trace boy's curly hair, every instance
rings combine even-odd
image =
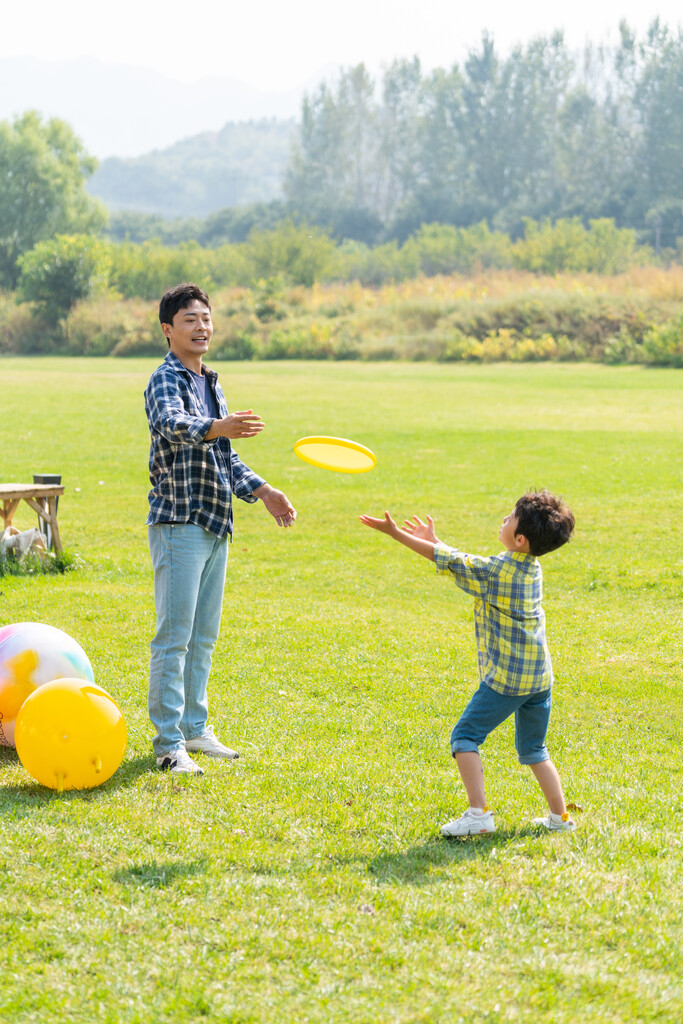
[[[514,509],[514,514],[518,519],[516,533],[526,536],[531,554],[538,556],[557,549],[569,541],[574,529],[575,523],[574,515],[561,497],[557,496],[546,490],[528,492],[518,499]]]

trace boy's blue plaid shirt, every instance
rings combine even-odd
[[[490,557],[471,555],[438,543],[433,556],[438,572],[452,574],[457,585],[474,598],[475,629],[481,681],[503,695],[525,695],[551,688],[553,678],[552,666],[545,635],[545,617],[542,607],[542,569],[537,557],[517,552],[506,552]]]
[[[207,442],[203,440],[213,421],[207,416],[191,373],[173,353],[169,352],[152,376],[145,391],[145,405],[151,436],[149,464],[150,481],[148,526],[163,523],[193,523],[221,538],[232,533],[232,494],[248,502],[258,501],[252,492],[265,482],[240,460],[227,438],[218,438]],[[220,417],[228,415],[227,404],[215,371],[204,367],[207,383],[215,395]]]

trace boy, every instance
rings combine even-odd
[[[542,606],[542,572],[538,557],[567,543],[574,529],[574,516],[561,499],[547,491],[525,493],[504,520],[498,536],[506,551],[493,557],[474,556],[446,546],[436,537],[432,518],[428,515],[426,524],[416,515],[400,529],[387,511],[382,520],[363,515],[360,522],[389,536],[434,562],[439,573],[451,572],[457,585],[474,598],[475,626],[481,683],[452,732],[451,746],[470,804],[462,816],[441,826],[441,835],[448,837],[485,834],[495,832],[494,816],[487,806],[479,747],[490,733],[514,712],[515,718],[515,741],[520,763],[530,765],[548,803],[549,815],[533,821],[551,831],[571,831],[575,827],[567,812],[560,779],[545,746],[551,704],[552,666],[545,636],[545,618]]]
[[[290,527],[297,516],[287,497],[246,466],[231,446],[231,440],[255,437],[265,425],[251,409],[230,414],[216,372],[202,364],[214,332],[208,295],[195,284],[185,283],[172,288],[162,296],[158,316],[170,349],[162,364],[153,372],[144,395],[151,438],[149,465],[151,488],[149,494],[148,537],[154,573],[157,632],[152,642],[149,685],[149,716],[157,731],[153,743],[158,767],[176,773],[202,775],[204,770],[188,755],[194,752],[228,760],[239,757],[238,753],[221,742],[207,725],[207,686],[213,649],[219,632],[229,541],[233,532],[232,496],[253,504],[259,499],[280,527]],[[249,603],[248,595],[238,592],[232,600]]]

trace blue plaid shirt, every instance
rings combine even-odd
[[[251,493],[265,482],[240,460],[227,438],[203,440],[213,421],[206,413],[193,375],[173,353],[169,352],[151,377],[145,392],[145,405],[151,436],[149,463],[150,482],[148,526],[163,523],[193,523],[219,537],[233,536],[232,494],[250,503],[259,500]],[[217,403],[220,418],[228,415],[228,407],[216,372],[205,366],[203,370]]]
[[[542,568],[537,558],[528,554],[508,551],[489,557],[471,555],[438,543],[435,549],[434,558],[438,573],[452,573],[456,585],[474,598],[475,631],[477,644],[480,680],[503,695],[525,695],[549,689],[553,681],[552,665],[545,634],[545,617],[542,607]]]

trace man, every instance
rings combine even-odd
[[[213,651],[219,630],[229,542],[232,536],[232,495],[252,504],[260,499],[281,527],[293,526],[297,514],[283,492],[274,488],[242,463],[229,441],[256,436],[266,425],[251,409],[230,414],[216,372],[202,365],[213,331],[209,297],[196,284],[181,284],[163,294],[158,315],[170,349],[162,365],[152,374],[144,396],[151,437],[149,466],[151,485],[147,523],[154,578],[157,631],[150,648],[149,713],[157,732],[153,742],[159,768],[173,772],[200,775],[204,772],[188,754],[198,752],[225,759],[238,758],[238,754],[218,740],[208,725],[207,685]]]

